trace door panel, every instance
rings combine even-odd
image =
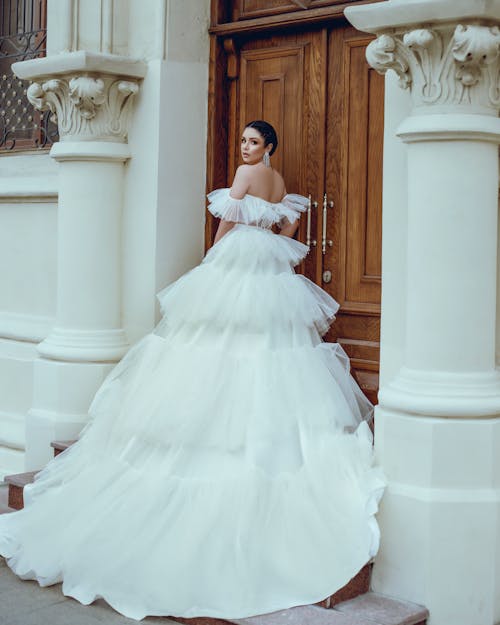
[[[379,86],[379,81],[374,77],[381,78],[373,69],[368,70],[365,58],[365,41],[347,41],[345,50],[346,62],[345,69],[348,85],[347,132],[346,213],[345,284],[345,307],[351,304],[375,304],[371,309],[375,312],[379,311],[381,276],[380,256],[381,250],[381,230],[378,218],[381,195],[379,160],[374,158],[374,152],[379,150],[377,130],[382,131],[379,122],[382,118],[377,107],[379,93],[373,86]]]
[[[361,375],[367,393],[373,401],[378,385],[379,340],[380,334],[381,263],[382,170],[384,80],[366,64],[365,50],[370,38],[350,27],[332,30],[329,37],[329,74],[332,79],[328,84],[326,187],[328,200],[333,202],[333,207],[328,207],[327,237],[333,241],[332,247],[327,247],[323,267],[332,271],[332,282],[321,285],[342,305],[337,318],[327,338],[341,343],[351,358],[353,368]]]

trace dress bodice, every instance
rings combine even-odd
[[[275,223],[283,226],[286,222],[293,223],[298,219],[301,212],[307,211],[308,199],[298,194],[286,194],[281,201],[276,203],[267,201],[259,197],[247,193],[241,200],[230,197],[230,188],[221,188],[213,191],[207,195],[209,202],[208,210],[215,216],[227,221],[256,226],[263,228],[271,228]]]

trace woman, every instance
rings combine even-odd
[[[339,346],[322,340],[339,306],[328,294],[292,269],[307,255],[308,247],[292,238],[307,199],[286,193],[282,177],[269,164],[278,142],[274,129],[264,121],[254,121],[244,129],[241,146],[243,165],[237,170],[232,187],[211,192],[209,210],[221,220],[215,241],[201,263],[158,294],[164,316],[154,331],[137,343],[108,375],[89,408],[91,418],[75,444],[51,461],[25,491],[25,509],[0,517],[0,552],[17,575],[47,585],[63,581],[62,592],[87,605],[100,596],[123,615],[139,620],[148,615],[240,618],[320,601],[347,583],[378,550],[379,530],[374,515],[386,482],[380,469],[373,466],[372,437],[367,422],[373,410],[350,375],[348,358]],[[272,232],[275,223],[281,227],[280,235]]]

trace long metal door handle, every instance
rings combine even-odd
[[[307,212],[307,225],[306,242],[307,246],[316,246],[317,242],[315,239],[311,239],[311,224],[312,208],[317,208],[318,204],[316,201],[312,201],[310,193],[308,197],[309,202]]]
[[[327,240],[327,211],[328,207],[333,208],[334,204],[333,201],[328,201],[327,197],[327,193],[324,193],[323,202],[323,211],[322,234],[322,253],[325,254],[326,252],[326,247],[333,247],[333,241],[330,239]]]

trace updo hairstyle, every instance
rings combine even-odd
[[[264,147],[270,144],[274,145],[273,146],[269,153],[271,156],[275,151],[278,144],[278,140],[276,132],[273,126],[267,122],[262,120],[255,120],[246,124],[245,128],[253,128],[260,133],[264,140]]]

